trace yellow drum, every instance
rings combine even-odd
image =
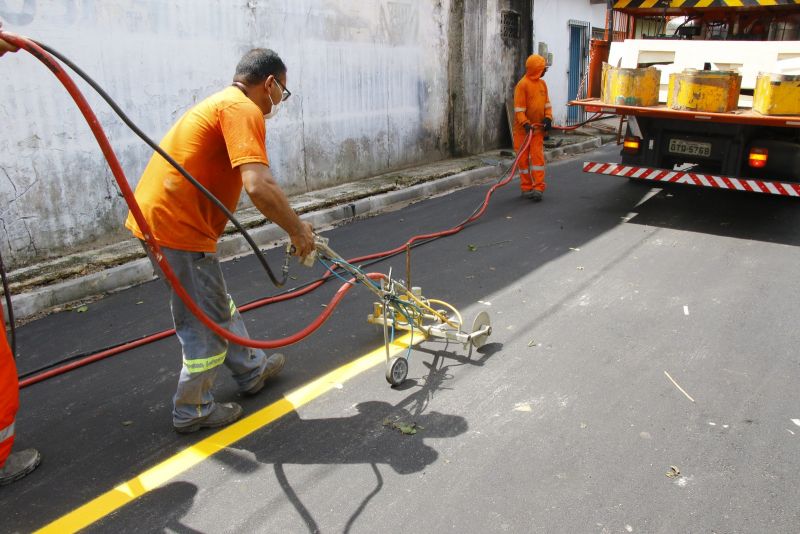
[[[753,102],[753,110],[765,115],[800,115],[800,75],[788,75],[761,73],[757,78]]]
[[[601,99],[604,103],[616,105],[647,106],[653,106],[658,104],[658,97],[660,81],[660,71],[654,67],[642,68],[615,68],[604,62],[602,71],[601,94]]]
[[[688,69],[680,73],[675,73],[670,75],[668,91],[667,107],[677,110],[713,112],[723,113],[737,109],[742,77],[735,72],[723,71],[707,71]]]

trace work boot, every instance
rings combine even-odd
[[[521,193],[522,197],[526,199],[532,199],[535,192],[535,190],[522,190]]]
[[[542,201],[543,195],[542,191],[537,190],[533,190],[530,192],[530,196],[526,197],[536,202]]]
[[[174,425],[176,432],[183,434],[193,433],[203,428],[213,428],[225,426],[238,420],[242,414],[242,407],[236,403],[215,403],[215,409],[204,417],[197,419],[186,425],[180,426]]]
[[[277,375],[283,368],[285,364],[285,358],[283,354],[279,353],[276,353],[267,358],[265,367],[257,382],[247,390],[241,392],[241,395],[245,397],[254,395],[260,392],[263,388],[267,380]]]
[[[0,486],[9,484],[24,477],[36,469],[41,460],[41,455],[37,450],[32,448],[19,451],[21,452],[12,453],[8,456],[4,465],[0,471]]]

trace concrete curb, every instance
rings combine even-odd
[[[584,141],[547,150],[547,155],[552,158],[562,157],[569,155],[576,155],[602,146],[601,137],[592,137]]]
[[[155,279],[154,269],[147,257],[94,273],[51,285],[25,293],[12,295],[12,302],[16,319],[24,319],[46,310],[72,302],[122,290]],[[323,229],[355,217],[370,215],[392,207],[399,207],[421,199],[485,182],[497,176],[503,167],[497,166],[487,166],[462,172],[436,180],[385,193],[305,214],[301,218],[311,223],[315,228]],[[275,246],[285,239],[285,233],[276,224],[269,224],[248,230],[254,241],[261,247]],[[251,251],[245,239],[237,234],[222,239],[217,249],[221,258],[228,259]]]

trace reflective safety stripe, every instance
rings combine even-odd
[[[227,349],[225,352],[208,358],[188,360],[184,358],[183,363],[187,370],[190,374],[208,371],[220,365],[224,362],[227,353]]]
[[[800,4],[800,0],[615,0],[613,7],[615,9],[646,9],[659,10],[659,14],[668,8],[705,8],[712,7],[719,10],[726,10],[741,7],[791,5],[796,5]]]
[[[529,170],[527,169],[520,169],[520,174],[529,174]]]
[[[513,111],[518,112],[523,112],[527,110],[527,108],[521,108],[517,107],[513,109],[515,110]]]
[[[547,109],[548,108],[552,108],[552,104],[550,103],[546,103],[544,107]]]
[[[15,422],[12,422],[10,425],[0,430],[0,443],[5,441],[14,436],[15,430]]]
[[[547,167],[543,166],[531,166],[531,169],[534,171],[545,171]]]
[[[229,305],[231,316],[232,317],[234,316],[236,311],[236,307],[230,295],[228,295],[229,301]]]

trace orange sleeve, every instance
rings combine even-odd
[[[514,99],[514,109],[515,123],[519,125],[523,125],[530,122],[526,114],[527,108],[527,91],[522,83],[518,83],[515,88]]]
[[[234,104],[219,110],[219,118],[223,136],[232,168],[248,163],[262,163],[269,166],[265,143],[265,123],[263,115],[256,109],[238,104]]]

